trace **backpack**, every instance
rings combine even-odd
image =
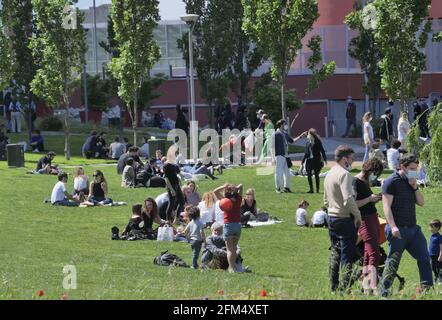
[[[163,252],[158,256],[154,258],[154,264],[161,266],[171,266],[169,265],[175,266],[184,267],[188,268],[189,266],[180,258],[174,254],[168,253],[168,250]]]

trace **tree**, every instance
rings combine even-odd
[[[244,7],[244,18],[243,27],[246,32],[257,44],[261,49],[266,57],[270,58],[272,65],[272,75],[276,80],[281,89],[281,94],[282,116],[285,119],[287,115],[285,94],[285,83],[290,69],[296,58],[298,50],[303,49],[302,40],[312,28],[319,15],[318,5],[316,0],[241,0]],[[325,77],[334,72],[335,63],[326,64],[317,70],[316,66],[321,61],[320,46],[320,36],[314,36],[309,43],[309,47],[314,50],[312,57],[309,62],[309,66],[313,72],[313,76],[309,84],[309,90],[314,89]]]
[[[0,87],[3,88],[9,85],[13,78],[13,71],[11,62],[12,60],[12,52],[10,42],[8,41],[7,32],[4,27],[0,17]]]
[[[375,41],[381,53],[380,68],[382,72],[381,88],[383,89],[391,100],[400,100],[401,110],[405,111],[407,101],[415,97],[418,84],[421,78],[421,73],[426,69],[426,57],[423,51],[427,43],[432,24],[431,20],[425,20],[429,15],[429,10],[432,0],[375,0],[366,7],[369,13],[370,27],[373,29]]]
[[[364,86],[364,92],[372,98],[371,112],[375,115],[375,104],[381,92],[381,70],[379,64],[381,57],[380,49],[376,44],[373,30],[371,28],[367,28],[366,20],[369,11],[363,11],[363,8],[360,2],[356,2],[354,7],[355,11],[352,12],[345,17],[345,22],[349,27],[350,29],[358,31],[358,35],[351,40],[349,44],[349,53],[351,57],[359,61],[362,70],[365,74],[367,80]]]
[[[79,87],[79,81],[85,62],[85,55],[87,48],[84,29],[82,28],[83,16],[77,8],[71,7],[78,1],[74,0],[32,0],[35,15],[37,30],[30,44],[34,57],[38,62],[39,68],[31,84],[32,91],[47,102],[48,106],[57,107],[61,101],[65,109],[64,125],[65,129],[65,159],[70,160],[70,119],[69,114],[70,98],[74,90]]]
[[[12,89],[13,94],[16,95],[24,110],[27,123],[29,140],[31,136],[32,111],[29,104],[32,98],[31,83],[35,75],[37,67],[32,55],[32,51],[29,45],[35,30],[35,23],[33,16],[32,0],[3,0],[0,14],[5,30],[7,30],[5,40],[8,44],[9,49],[4,53],[7,54],[9,50],[10,57],[5,61],[8,65],[5,70],[0,72],[11,72],[9,85]]]
[[[110,65],[110,71],[119,83],[118,91],[119,95],[125,102],[128,107],[132,121],[132,125],[134,133],[134,142],[136,145],[137,137],[136,129],[138,124],[138,111],[140,90],[147,79],[149,79],[149,71],[160,58],[160,50],[153,37],[153,31],[160,19],[157,0],[112,0],[111,17],[114,22],[115,38],[120,56],[112,58]]]

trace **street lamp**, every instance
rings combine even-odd
[[[181,17],[181,20],[187,23],[190,23],[191,25],[189,32],[189,64],[191,100],[191,124],[190,128],[191,140],[191,147],[194,163],[198,162],[197,161],[198,155],[198,139],[197,141],[198,133],[198,129],[196,126],[195,103],[194,83],[193,60],[193,48],[192,33],[195,23],[198,19],[200,15],[192,14],[188,14]]]

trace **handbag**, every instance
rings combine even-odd
[[[158,228],[157,241],[160,241],[173,242],[174,234],[173,227],[166,225],[162,227],[160,227]]]
[[[294,165],[293,164],[290,157],[286,157],[287,164],[288,168],[290,168]]]

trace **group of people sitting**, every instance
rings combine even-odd
[[[78,206],[86,207],[112,205],[113,204],[113,200],[107,197],[108,191],[108,185],[103,173],[99,170],[95,170],[93,174],[93,180],[89,182],[89,178],[85,173],[82,167],[76,169],[74,176],[73,194],[72,194],[67,191],[68,174],[64,172],[58,174],[58,181],[52,190],[51,199],[50,201],[52,205],[67,206],[71,207]]]
[[[314,213],[311,220],[306,216],[308,215],[307,210],[310,204],[306,200],[302,200],[298,205],[296,212],[296,225],[301,227],[326,228],[328,227],[327,220],[327,208],[323,207],[319,210]]]

